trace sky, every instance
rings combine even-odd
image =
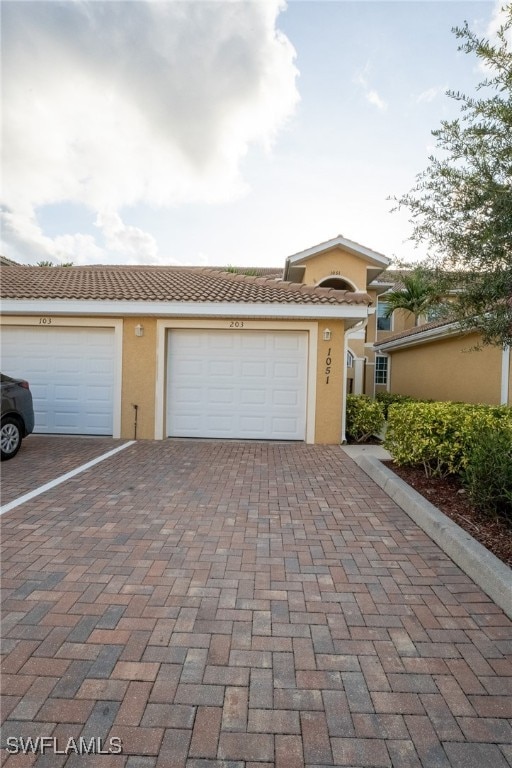
[[[451,28],[467,22],[480,35],[493,35],[502,2],[383,0],[229,0],[65,0],[2,0],[2,254],[21,263],[130,264],[281,267],[288,256],[340,235],[394,259],[413,261],[426,254],[426,247],[413,247],[407,211],[392,212],[393,200],[411,189],[435,148],[431,131],[460,112],[457,103],[445,95],[448,88],[471,94],[484,76],[475,58],[460,51]]]

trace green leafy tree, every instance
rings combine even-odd
[[[402,275],[399,286],[383,295],[382,300],[386,302],[385,317],[390,317],[396,310],[413,313],[416,327],[421,316],[426,314],[429,309],[440,305],[442,296],[439,287],[426,270],[418,267]]]
[[[36,266],[41,267],[53,267],[57,266],[66,267],[70,267],[74,266],[74,262],[65,262],[60,264],[56,264],[50,260],[42,260],[38,262],[37,261]]]
[[[458,48],[468,54],[475,54],[488,75],[478,86],[476,98],[450,91],[446,95],[460,104],[460,118],[442,122],[440,128],[432,132],[442,156],[430,156],[427,169],[416,177],[416,184],[410,192],[397,199],[398,207],[409,208],[413,230],[411,239],[415,242],[430,245],[430,254],[427,264],[436,274],[440,292],[452,291],[453,299],[450,303],[453,319],[459,321],[463,329],[480,329],[484,344],[512,345],[512,3],[503,8],[504,21],[494,42],[478,38],[467,25],[453,30],[457,38],[463,41]]]

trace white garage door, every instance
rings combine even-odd
[[[169,332],[168,355],[167,436],[261,439],[304,440],[306,420],[307,354],[307,334],[303,332],[286,332],[178,330]]]
[[[8,375],[28,379],[33,396],[35,419],[35,432],[42,433],[104,435],[113,435],[114,361],[114,329],[96,328],[63,328],[4,326],[1,332],[1,358],[2,372]]]

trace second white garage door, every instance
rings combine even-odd
[[[253,439],[305,440],[306,424],[307,362],[308,345],[306,332],[173,330],[169,332],[168,349],[167,436]]]
[[[3,326],[2,331],[2,372],[10,376],[23,378],[29,381],[33,397],[35,420],[35,433],[102,435],[113,435],[114,369],[115,353],[114,330],[105,328],[35,327]]]

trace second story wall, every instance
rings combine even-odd
[[[361,258],[350,253],[338,247],[320,254],[310,259],[304,263],[305,269],[303,280],[304,283],[310,285],[317,285],[323,280],[330,277],[338,277],[346,280],[353,284],[356,290],[365,292],[367,285],[367,265]]]

